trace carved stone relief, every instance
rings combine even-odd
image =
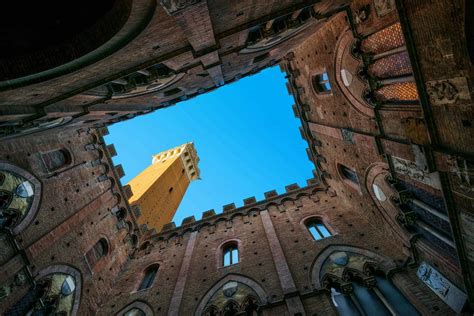
[[[422,262],[417,271],[417,276],[437,295],[456,312],[459,313],[463,307],[465,303],[467,297],[465,293],[464,293],[434,268],[426,262]]]
[[[432,105],[436,105],[453,104],[459,101],[470,101],[471,99],[468,86],[467,81],[465,77],[458,77],[444,80],[430,81],[426,83],[427,92],[429,96]]]
[[[374,6],[378,17],[379,16],[380,17],[385,15],[391,12],[395,9],[395,0],[374,0]]]
[[[461,159],[456,159],[456,157],[453,157],[448,160],[448,164],[450,168],[449,172],[449,176],[451,184],[455,193],[459,195],[469,199],[474,200],[474,162]]]
[[[414,162],[410,161],[400,158],[392,156],[392,160],[395,171],[398,173],[406,175],[415,180],[423,183],[437,189],[441,189],[441,186],[438,172],[433,172],[429,173],[427,169],[422,169]]]

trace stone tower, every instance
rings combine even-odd
[[[148,228],[160,231],[164,224],[171,221],[191,181],[198,179],[200,172],[198,166],[199,158],[192,142],[190,142],[162,152],[153,156],[152,164],[129,182],[133,194],[129,199],[129,203],[134,207],[138,216],[137,221],[140,226],[144,225]]]

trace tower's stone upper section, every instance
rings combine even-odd
[[[166,161],[175,157],[180,157],[185,167],[185,171],[190,181],[200,178],[200,171],[198,167],[198,164],[200,160],[198,156],[193,142],[189,142],[179,146],[159,153],[153,156],[152,160],[152,164],[156,164],[165,163]]]

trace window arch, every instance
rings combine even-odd
[[[238,244],[235,242],[231,242],[226,244],[225,244],[222,249],[223,249],[222,254],[223,265],[224,267],[229,266],[235,264],[237,264],[239,261]]]
[[[138,289],[138,291],[144,290],[150,288],[152,285],[159,269],[159,265],[155,264],[147,268],[144,273],[143,276],[142,280]]]
[[[222,315],[221,313],[229,301],[236,302],[240,307],[240,311],[239,315],[250,315],[255,316],[261,314],[260,306],[266,305],[268,302],[268,294],[258,283],[251,279],[242,275],[238,275],[230,273],[214,284],[212,288],[208,290],[202,298],[193,315],[202,315],[209,316]]]
[[[52,265],[40,271],[35,278],[35,284],[31,286],[27,293],[24,295],[6,311],[4,315],[76,315],[80,304],[81,292],[81,276],[80,272],[71,266],[59,265]]]
[[[346,179],[355,184],[359,185],[359,180],[357,175],[355,171],[354,170],[349,168],[344,165],[340,164],[338,164],[338,168],[342,177],[345,179]]]
[[[99,260],[107,255],[109,251],[109,246],[107,241],[105,238],[101,238],[86,254],[86,258],[89,265],[92,268]]]
[[[328,73],[326,71],[324,72],[313,76],[312,81],[313,89],[314,89],[316,93],[321,94],[326,93],[330,93],[332,89],[331,86],[329,79]]]
[[[13,234],[17,234],[29,225],[33,219],[39,206],[39,198],[41,194],[41,185],[39,181],[26,171],[13,165],[6,163],[0,163],[0,228],[12,229]]]
[[[65,149],[58,149],[56,150],[55,150],[44,153],[41,154],[41,158],[46,168],[49,172],[55,171],[63,167],[64,166],[69,165],[72,161],[72,157],[69,151]]]
[[[358,176],[355,170],[352,169],[342,164],[337,163],[337,169],[338,173],[341,178],[347,185],[360,192],[360,185]]]
[[[312,279],[316,289],[325,289],[330,291],[332,302],[339,315],[420,315],[412,304],[396,287],[386,276],[398,266],[386,257],[356,247],[331,245],[320,254],[313,264]]]
[[[314,219],[314,218],[307,221],[306,222],[306,226],[308,230],[314,239],[315,240],[319,240],[332,236],[331,232],[328,229],[320,219]]]

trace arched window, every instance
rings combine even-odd
[[[72,159],[70,154],[67,150],[63,149],[58,149],[60,150],[56,150],[45,153],[42,153],[41,156],[43,162],[47,170],[51,172],[57,170],[66,165],[70,164]]]
[[[27,175],[23,176],[18,173],[7,170],[0,170],[0,228],[13,228],[26,218],[31,208],[32,208],[35,197],[35,189],[39,184],[36,185],[32,182],[34,178],[26,178]],[[17,171],[21,171],[16,169],[12,166]]]
[[[331,287],[331,299],[339,315],[348,315],[352,316],[365,315],[412,315],[416,316],[420,314],[414,307],[400,292],[392,283],[383,277],[375,276],[375,284],[370,286],[365,285],[360,282],[351,281],[350,286],[346,286],[345,290],[337,290]]]
[[[392,282],[385,277],[385,272],[377,269],[382,265],[377,263],[385,258],[367,251],[367,256],[358,253],[359,249],[352,247],[343,246],[343,247],[336,246],[331,249],[330,247],[324,251],[322,257],[325,260],[320,265],[321,260],[316,260],[313,270],[313,277],[317,277],[315,287],[319,288],[321,283],[330,291],[332,302],[339,315],[355,315],[353,316],[372,315],[388,316],[395,315],[411,315],[416,316],[420,315],[414,307],[393,284]],[[314,274],[315,271],[320,272],[324,272],[324,275]],[[343,250],[335,250],[338,248]]]
[[[329,81],[329,77],[327,72],[323,72],[323,73],[315,75],[313,78],[312,82],[314,90],[318,93],[330,93],[331,89],[331,85]]]
[[[338,168],[341,176],[342,176],[343,179],[347,180],[356,185],[359,186],[359,180],[357,175],[355,171],[341,164],[338,164]]]
[[[80,278],[64,273],[53,273],[36,280],[36,284],[30,288],[28,292],[7,311],[4,315],[76,315],[78,305],[74,302],[79,299],[80,287]]]
[[[108,254],[109,248],[108,243],[105,238],[101,238],[86,254],[86,258],[89,265],[92,268],[95,264],[98,261],[103,257],[104,257]]]
[[[145,270],[143,278],[138,289],[138,291],[146,289],[151,287],[153,283],[159,268],[159,265],[153,265],[151,266]]]
[[[306,226],[309,231],[315,240],[318,240],[329,237],[332,235],[323,223],[323,222],[319,220],[314,219],[312,220],[307,221]]]
[[[238,247],[236,243],[229,243],[223,247],[223,266],[228,266],[239,263]]]

